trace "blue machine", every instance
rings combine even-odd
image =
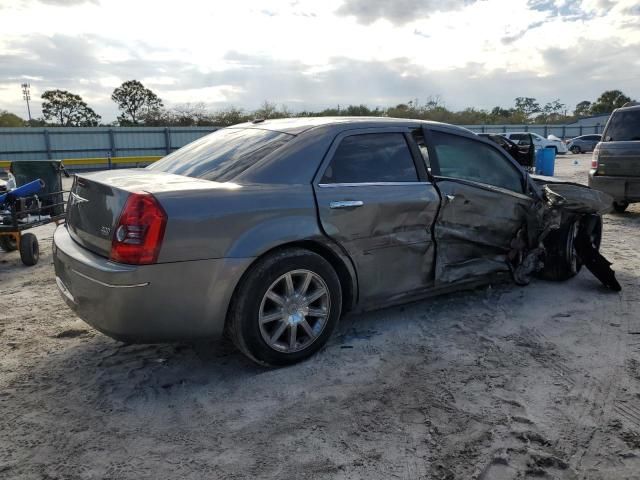
[[[40,179],[32,181],[1,195],[0,196],[0,205],[1,205],[7,202],[13,201],[18,198],[24,198],[32,196],[38,193],[44,189],[45,185],[44,181]]]

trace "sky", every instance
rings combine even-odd
[[[183,0],[0,0],[0,108],[27,117],[19,84],[30,82],[33,117],[40,116],[40,94],[49,89],[60,88],[80,95],[107,123],[114,120],[119,112],[110,98],[112,91],[125,80],[137,79],[159,95],[167,107],[200,101],[213,110],[232,106],[252,110],[267,100],[297,111],[351,104],[386,107],[416,99],[423,102],[437,95],[449,109],[510,107],[517,96],[531,96],[543,103],[559,98],[571,111],[580,100],[593,100],[606,89],[620,89],[633,98],[640,98],[640,1],[634,0]]]

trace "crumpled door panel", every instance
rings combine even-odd
[[[435,278],[438,285],[499,272],[508,272],[510,268],[508,260],[511,242],[526,220],[531,200],[523,196],[510,195],[500,191],[456,181],[440,179],[437,184],[443,199],[434,230],[436,249],[436,259]]]

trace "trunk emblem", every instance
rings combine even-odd
[[[84,199],[86,198],[81,197],[74,192],[71,192],[70,196],[71,198],[70,204],[73,206],[79,204],[88,202],[90,200]]]
[[[100,234],[104,236],[109,236],[111,232],[111,228],[106,226],[101,226],[100,229]]]

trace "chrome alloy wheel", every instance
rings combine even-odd
[[[262,337],[269,347],[275,350],[286,353],[293,353],[304,349],[313,343],[321,334],[327,322],[330,313],[331,301],[328,287],[322,278],[314,272],[300,269],[288,272],[279,277],[267,290],[261,302],[259,313],[259,326]]]

